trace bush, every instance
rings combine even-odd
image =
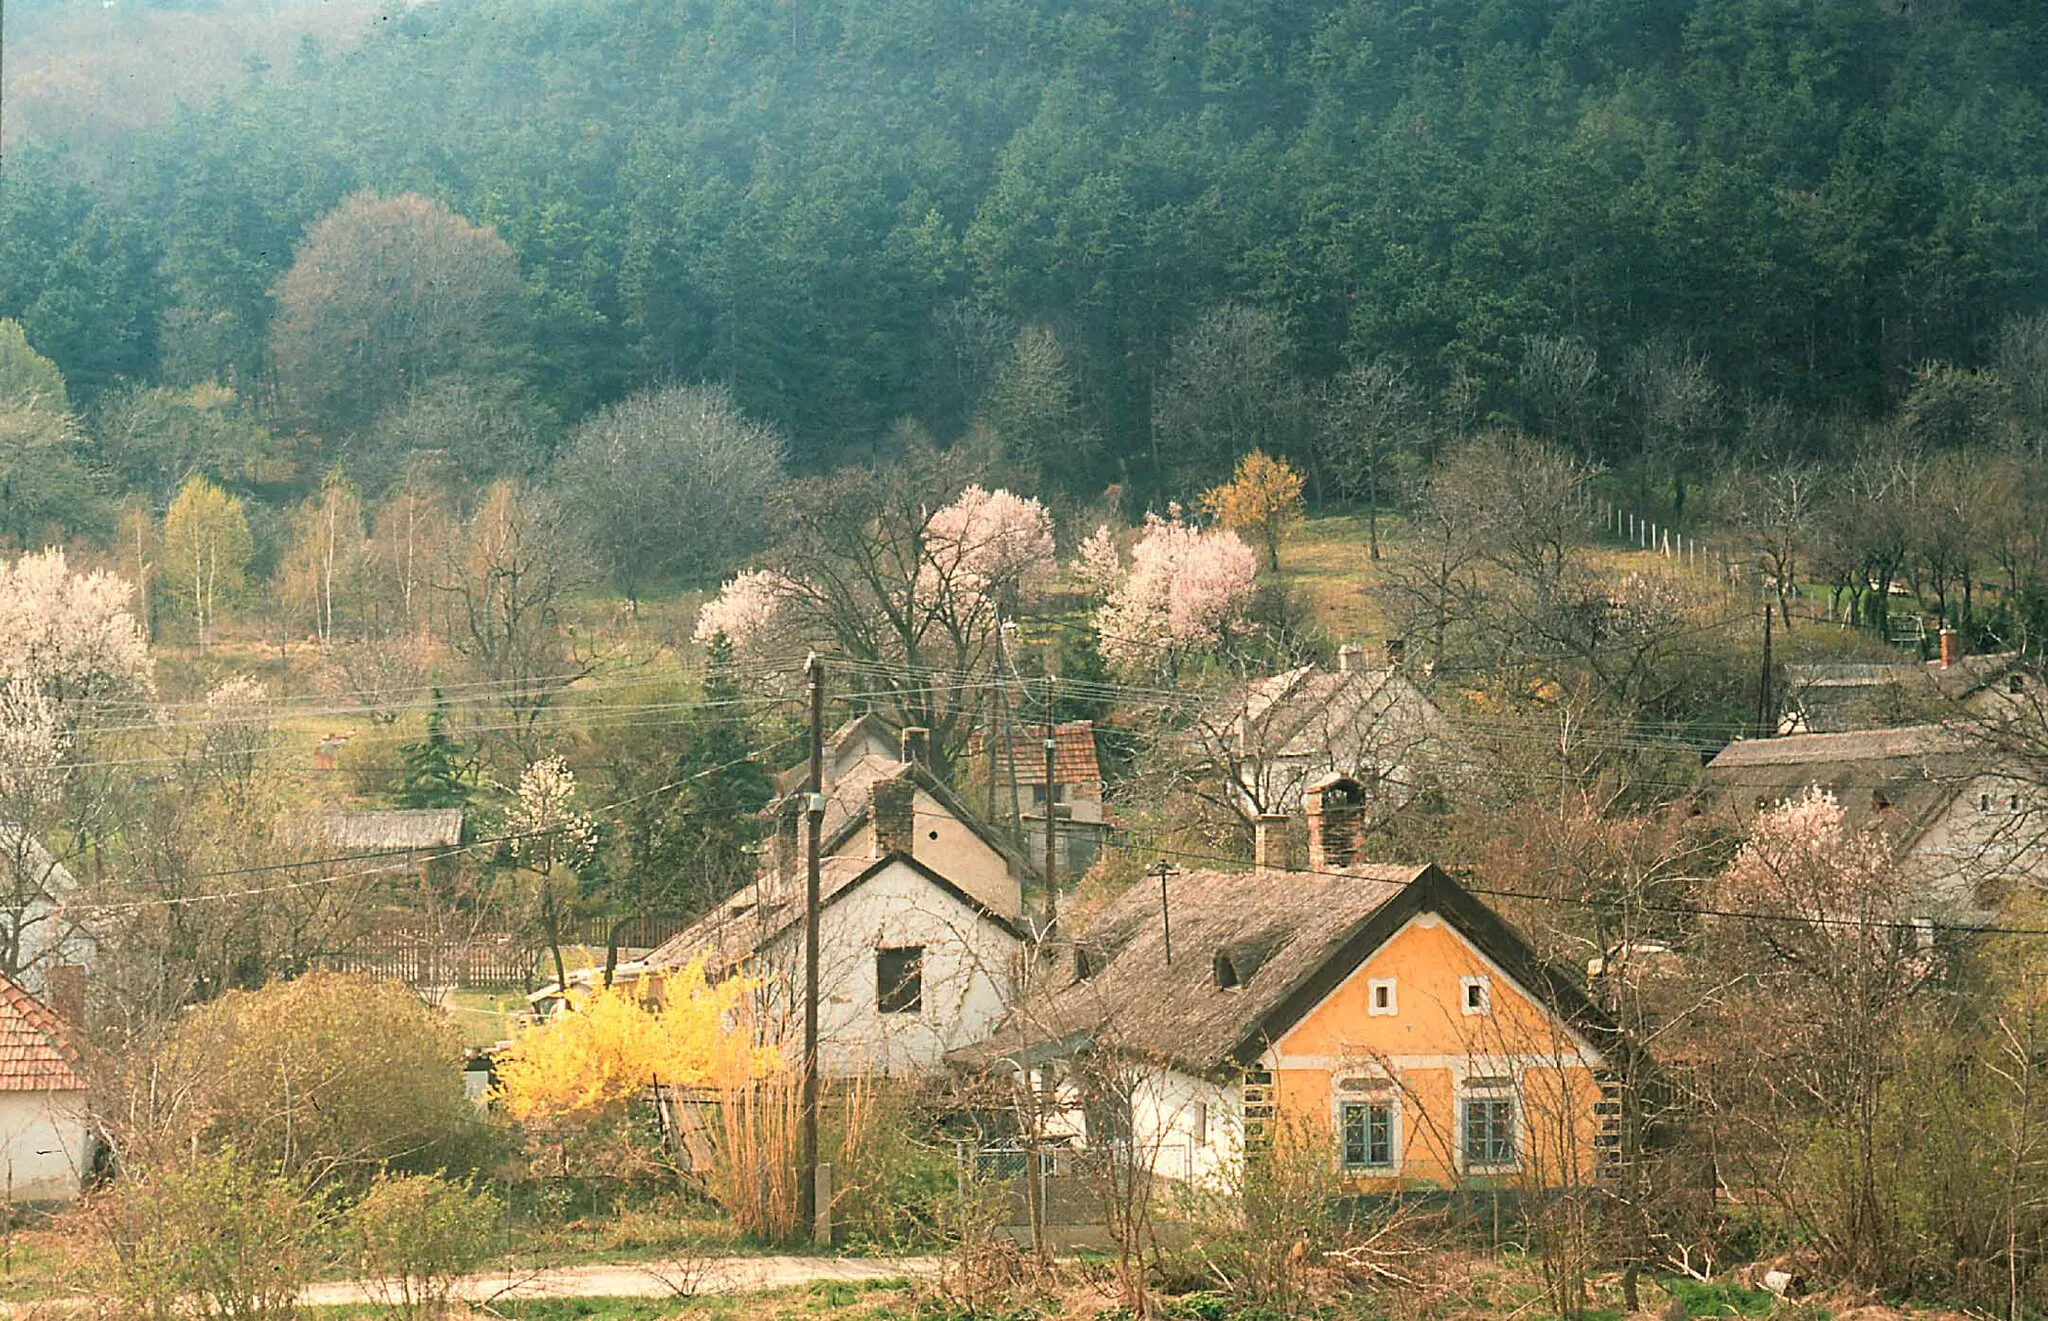
[[[357,1280],[393,1314],[408,1319],[442,1316],[459,1277],[474,1269],[489,1256],[504,1209],[496,1198],[435,1175],[380,1176],[367,1194],[345,1214],[346,1239],[355,1263]]]
[[[97,1208],[102,1231],[113,1253],[117,1293],[132,1314],[152,1318],[193,1316],[205,1321],[281,1321],[296,1314],[298,1296],[326,1258],[332,1202],[296,1178],[268,1171],[229,1149],[161,1170],[125,1184]]]
[[[256,1164],[318,1183],[355,1176],[389,1165],[418,1170],[451,1167],[462,1157],[456,1147],[480,1127],[460,1085],[463,1050],[460,1034],[447,1017],[423,1005],[403,988],[348,975],[317,973],[250,992],[233,992],[199,1010],[177,1027],[130,1084],[119,1143],[129,1167],[184,1159],[189,1152],[234,1149]]]

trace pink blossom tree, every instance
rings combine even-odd
[[[969,480],[958,457],[915,446],[903,461],[878,472],[851,470],[794,484],[784,524],[793,530],[762,567],[734,578],[701,612],[695,634],[701,643],[720,632],[758,663],[779,647],[792,670],[804,648],[814,648],[858,673],[857,684],[884,714],[902,723],[931,729],[934,755],[946,761],[962,739],[964,722],[981,698],[1000,643],[1001,620],[1021,609],[1026,592],[1053,564],[1053,521],[1039,501]]]
[[[1257,554],[1232,530],[1199,527],[1184,521],[1177,506],[1164,518],[1149,514],[1126,568],[1116,564],[1105,527],[1083,544],[1081,572],[1104,597],[1095,617],[1104,656],[1127,675],[1171,670],[1182,656],[1217,644],[1241,620],[1255,589]]]

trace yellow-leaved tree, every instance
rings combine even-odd
[[[498,1063],[499,1094],[508,1112],[520,1120],[593,1117],[621,1106],[654,1085],[686,1089],[735,1089],[780,1073],[784,1064],[778,1047],[760,1042],[747,1006],[759,983],[736,977],[711,984],[699,960],[667,977],[659,1005],[644,1004],[632,986],[616,985],[596,993],[578,1007],[524,1033]]]
[[[1281,540],[1303,516],[1303,476],[1290,465],[1257,449],[1239,461],[1231,481],[1202,493],[1199,506],[1225,527],[1252,535],[1265,547],[1270,569],[1279,569],[1278,551]]]

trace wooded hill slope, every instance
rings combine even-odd
[[[1782,399],[1803,413],[1880,410],[1922,361],[1987,362],[1997,326],[2042,302],[2048,11],[2028,0],[1002,0],[443,0],[378,20],[366,41],[335,54],[311,39],[213,105],[187,106],[86,187],[75,179],[94,126],[15,152],[0,190],[0,317],[18,318],[85,405],[118,381],[263,383],[275,288],[309,226],[357,190],[420,191],[502,236],[517,256],[532,347],[508,378],[564,422],[655,379],[729,381],[741,407],[786,429],[800,468],[860,457],[903,415],[948,438],[1020,388],[1019,330],[1046,326],[1073,388],[1054,401],[1063,485],[1119,478],[1167,492],[1216,476],[1232,455],[1164,413],[1162,380],[1234,386],[1281,368],[1309,381],[1384,355],[1406,365],[1456,420],[1514,419],[1625,459],[1652,429],[1628,399],[1629,364],[1662,355],[1702,360],[1721,386]],[[1215,317],[1226,304],[1258,309],[1277,339]],[[1246,421],[1284,449],[1288,417]],[[317,434],[343,428],[317,414],[295,420]],[[1576,385],[1589,350],[1602,385]]]

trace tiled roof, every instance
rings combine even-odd
[[[1058,782],[1065,785],[1098,783],[1102,777],[1098,760],[1092,721],[1079,721],[1055,725],[1054,767]],[[1045,783],[1043,743],[1045,736],[1045,725],[1026,726],[1013,732],[1010,742],[1010,756],[1014,764],[1014,779],[1019,786]],[[970,755],[979,755],[982,739],[977,731]],[[1006,781],[1011,777],[998,765],[997,778]]]
[[[55,1013],[12,980],[0,974],[0,1092],[84,1090],[86,1084],[81,1074],[77,1055],[67,1041],[64,1027]]]

